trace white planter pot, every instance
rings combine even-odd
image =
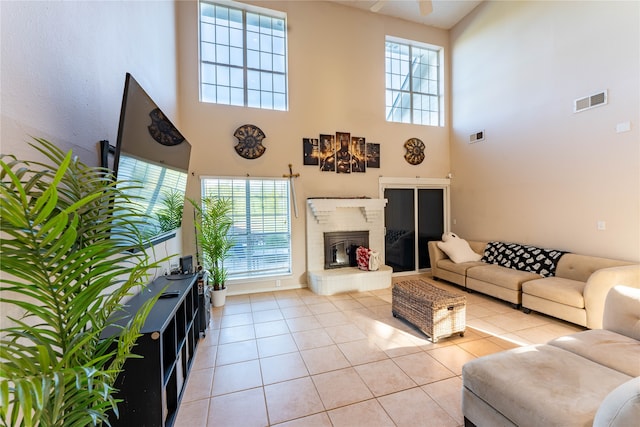
[[[214,307],[220,307],[224,305],[226,300],[226,296],[227,290],[225,287],[224,289],[218,290],[213,290],[213,288],[210,292],[211,300]]]

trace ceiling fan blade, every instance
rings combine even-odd
[[[420,13],[423,17],[429,14],[433,11],[433,6],[431,0],[417,0],[419,5]]]
[[[382,8],[386,2],[388,0],[380,0],[371,6],[370,11],[373,12],[379,12]]]

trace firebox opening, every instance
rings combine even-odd
[[[369,231],[354,231],[344,232],[328,232],[324,233],[324,246],[325,258],[324,269],[330,269],[357,266],[356,253],[356,249],[360,246],[368,247],[369,243]]]

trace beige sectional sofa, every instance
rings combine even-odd
[[[557,262],[554,276],[543,277],[536,273],[514,269],[478,261],[455,263],[439,248],[437,241],[429,241],[428,247],[433,277],[454,283],[471,291],[477,291],[511,303],[514,308],[522,306],[525,312],[533,310],[593,329],[602,327],[602,318],[605,296],[614,285],[640,283],[640,265],[625,261],[568,253],[561,256]],[[468,241],[474,252],[482,254],[489,242],[481,241]]]
[[[640,289],[616,285],[607,295],[604,316],[604,329],[584,331],[550,341],[546,344],[526,346],[478,358],[465,364],[462,370],[463,387],[462,396],[462,409],[466,426],[581,426],[608,427],[637,425],[640,418]]]

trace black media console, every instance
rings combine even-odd
[[[193,360],[200,335],[206,325],[201,318],[207,318],[208,307],[204,306],[202,295],[198,295],[197,274],[177,276],[163,276],[156,279],[144,290],[133,298],[126,304],[124,317],[117,321],[121,324],[125,324],[131,315],[137,311],[145,301],[161,292],[167,294],[156,302],[147,319],[133,352],[143,358],[128,358],[114,385],[119,390],[115,397],[123,400],[118,404],[119,418],[110,413],[111,426],[172,426],[174,421]],[[116,327],[104,333],[118,333]]]

